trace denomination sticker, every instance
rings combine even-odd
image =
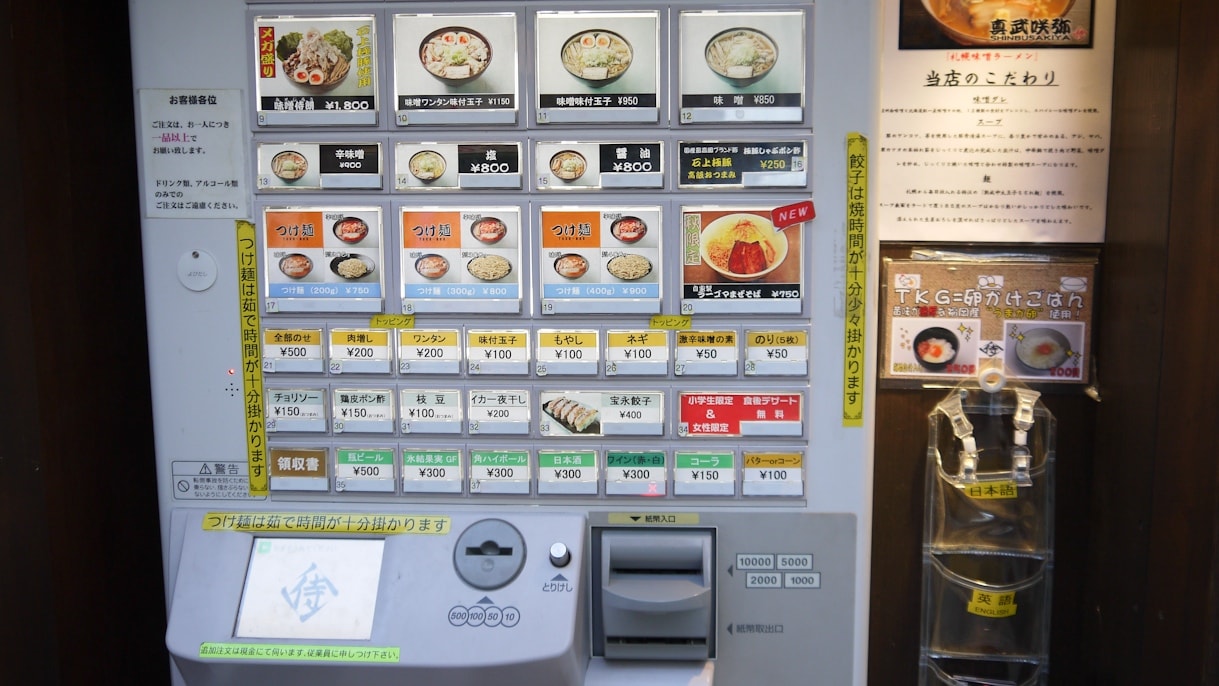
[[[455,434],[461,432],[464,420],[461,403],[461,393],[455,390],[413,389],[407,388],[400,391],[400,429],[403,434],[422,433],[434,433]]]
[[[467,372],[472,375],[489,374],[512,374],[525,375],[529,373],[530,352],[529,343],[531,333],[527,330],[491,330],[469,329],[466,336]]]
[[[400,374],[459,374],[461,370],[462,352],[459,330],[448,330],[411,329],[398,331],[398,365]]]
[[[321,373],[325,371],[322,343],[322,331],[318,329],[265,329],[263,333],[263,349],[262,368],[265,373],[290,372]]]
[[[325,432],[327,427],[326,414],[326,393],[325,389],[305,388],[269,388],[265,390],[266,402],[266,428],[267,432],[289,431],[312,432]]]
[[[744,372],[746,376],[796,375],[804,375],[808,373],[808,333],[802,330],[747,330],[744,335],[745,349]]]
[[[403,449],[402,454],[402,488],[404,493],[430,492],[441,493],[460,493],[462,489],[463,474],[460,451],[448,449]]]
[[[674,371],[675,375],[704,375],[733,376],[737,375],[739,353],[737,332],[729,330],[717,331],[705,331],[691,330],[677,332]]]
[[[338,388],[333,390],[332,409],[333,414],[332,427],[335,434],[347,432],[392,433],[394,429],[394,394],[392,389],[352,388]]]
[[[796,392],[719,393],[715,392],[685,392],[680,394],[680,402],[678,434],[683,437],[714,436],[798,436],[803,434],[803,394]]]
[[[663,451],[609,451],[606,455],[606,495],[628,495],[658,497],[666,495],[667,491],[666,456]]]
[[[667,375],[670,360],[669,334],[666,330],[645,329],[609,331],[607,335],[606,360],[606,375]]]
[[[785,453],[745,452],[742,457],[742,494],[746,496],[800,496],[804,495],[803,484],[803,455],[795,452]]]
[[[468,430],[470,434],[529,434],[530,425],[529,390],[479,389],[470,389],[467,396]]]
[[[698,452],[680,451],[674,453],[674,494],[678,496],[687,495],[707,495],[730,496],[735,494],[736,482],[735,461],[733,452]]]
[[[387,448],[337,448],[336,453],[336,474],[335,489],[339,492],[393,492],[395,487],[394,458],[394,450]]]
[[[470,468],[470,493],[475,494],[479,493],[492,494],[528,494],[530,490],[531,473],[529,461],[529,452],[522,450],[472,450]]]
[[[598,488],[597,452],[592,450],[540,450],[538,454],[538,494],[571,494],[596,495]]]
[[[551,330],[543,329],[537,331],[537,357],[535,370],[538,377],[553,374],[582,375],[597,375],[600,360],[599,335],[598,330]]]

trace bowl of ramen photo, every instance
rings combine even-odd
[[[594,29],[575,34],[565,41],[560,53],[560,59],[567,72],[582,82],[594,88],[609,84],[621,77],[630,66],[633,60],[633,48],[627,40],[615,32],[602,29]]]
[[[415,262],[415,271],[426,279],[438,279],[444,276],[449,270],[449,261],[443,256],[436,254],[429,254],[419,257]]]
[[[1000,20],[1009,28],[1014,22],[1029,23],[1041,20],[1053,20],[1063,16],[1070,10],[1075,0],[922,0],[922,5],[944,34],[961,45],[992,45],[1005,43],[993,39],[991,31],[995,21]]]
[[[704,58],[709,68],[722,78],[737,87],[747,86],[760,80],[770,73],[776,64],[778,55],[777,45],[766,33],[750,28],[738,27],[719,32],[710,39],[704,49]]]
[[[331,271],[344,279],[355,280],[368,276],[373,272],[374,266],[370,257],[357,254],[341,254],[331,260],[330,265]]]
[[[333,234],[342,241],[351,244],[357,243],[364,239],[368,234],[369,230],[368,224],[363,220],[357,217],[345,217],[333,223]]]
[[[619,241],[629,244],[635,243],[641,240],[647,233],[647,225],[642,219],[632,216],[624,216],[612,222],[610,230],[612,236]]]
[[[290,278],[299,279],[306,277],[312,272],[313,266],[312,260],[305,255],[297,253],[292,253],[281,258],[279,262],[279,268],[282,273]]]
[[[301,88],[313,93],[322,93],[330,91],[343,81],[349,73],[352,59],[353,40],[344,30],[336,29],[323,33],[319,28],[310,28],[303,33],[291,32],[282,35],[276,43],[276,55],[281,60],[283,74],[289,81]]]
[[[482,217],[471,224],[471,233],[476,240],[488,245],[497,243],[505,237],[507,233],[507,228],[505,223],[500,219],[496,217]]]
[[[578,254],[572,253],[560,256],[554,262],[554,269],[556,273],[565,278],[572,279],[577,279],[583,276],[587,273],[590,264],[586,258]]]
[[[913,342],[913,349],[917,362],[927,370],[937,372],[942,371],[955,360],[959,350],[959,338],[951,331],[942,327],[930,327],[917,334]]]
[[[1070,358],[1071,344],[1064,334],[1057,330],[1049,328],[1035,328],[1016,334],[1015,357],[1028,370],[1042,372],[1058,367],[1065,363]]]
[[[443,176],[447,167],[445,159],[440,153],[430,150],[423,150],[413,154],[408,161],[408,168],[412,176],[425,183],[430,183]]]
[[[553,175],[566,182],[574,181],[582,176],[587,168],[587,162],[583,155],[573,150],[564,150],[553,155],[550,160],[549,167]]]
[[[461,85],[479,78],[489,66],[492,58],[491,46],[483,34],[466,27],[451,26],[438,29],[428,34],[421,43],[419,50],[421,64],[429,74],[449,85]]]
[[[309,166],[306,158],[299,151],[285,150],[274,155],[271,161],[271,171],[278,178],[287,183],[292,183],[303,177],[308,170]]]
[[[709,223],[700,234],[699,249],[703,261],[721,276],[731,281],[744,282],[760,279],[770,274],[782,264],[788,253],[789,245],[785,234],[777,230],[767,216],[748,213],[735,213],[722,216]]]

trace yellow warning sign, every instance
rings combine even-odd
[[[248,470],[249,492],[251,496],[269,496],[269,476],[267,466],[265,427],[265,413],[259,307],[259,280],[257,262],[257,242],[255,224],[239,219],[236,223],[237,243],[237,268],[242,369],[244,391],[246,442]]]
[[[303,512],[297,513],[273,512],[208,512],[203,518],[202,528],[206,531],[233,531],[251,533],[287,533],[391,535],[411,534],[424,535],[446,535],[450,533],[451,519],[448,515],[410,514],[349,513]]]
[[[850,133],[847,138],[847,196],[845,266],[845,308],[843,391],[843,427],[859,427],[863,425],[864,409],[865,357],[866,285],[868,262],[867,248],[868,236],[867,222],[868,218],[868,158],[867,139],[859,133]]]

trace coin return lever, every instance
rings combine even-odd
[[[600,532],[600,545],[594,547],[594,605],[594,654],[610,659],[697,660],[714,657],[714,570],[712,565],[714,540],[711,532],[706,530],[672,531],[605,530]]]

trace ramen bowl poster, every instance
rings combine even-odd
[[[982,371],[1000,369],[1007,378],[1034,383],[1088,383],[1096,264],[1094,260],[1041,262],[888,260],[883,263],[884,287],[881,293],[881,380],[975,379]]]
[[[1010,48],[1088,48],[1093,44],[1093,0],[951,0],[900,0],[899,49]]]

